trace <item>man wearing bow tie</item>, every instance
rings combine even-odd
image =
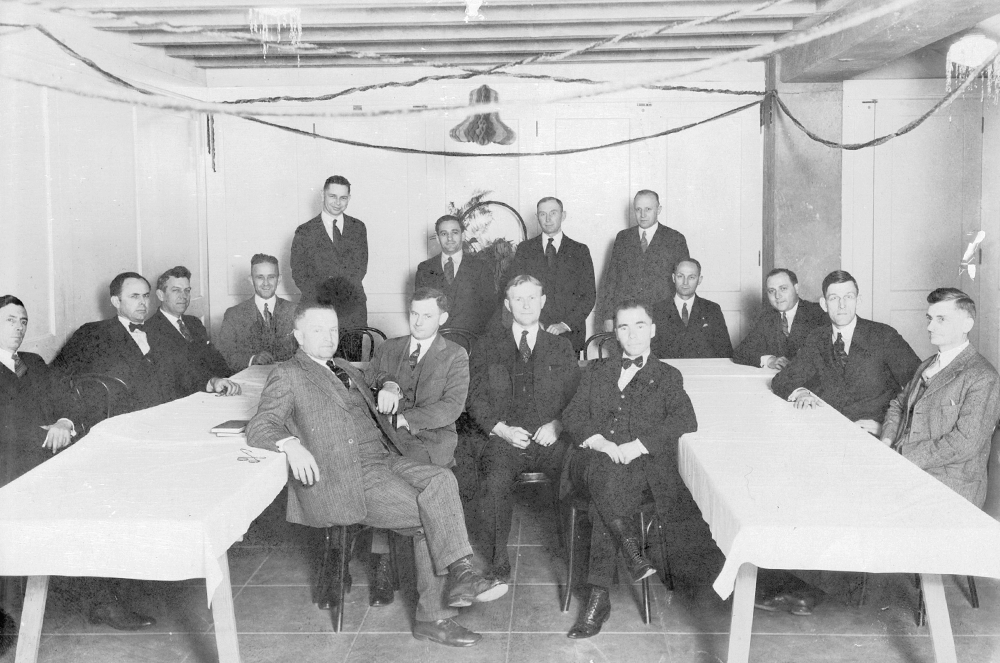
[[[927,327],[931,342],[939,351],[921,364],[903,391],[890,403],[881,432],[882,441],[977,506],[982,507],[987,493],[987,466],[991,445],[991,438],[1000,414],[1000,379],[995,368],[969,344],[968,336],[975,323],[976,309],[974,300],[956,288],[938,288],[928,295]]]
[[[702,281],[701,264],[693,258],[686,258],[677,263],[672,278],[675,288],[674,296],[670,299],[654,304],[650,312],[658,331],[652,342],[653,351],[661,358],[732,358],[733,350],[728,329],[720,305],[695,294]]]
[[[572,453],[568,470],[573,489],[591,500],[599,517],[593,519],[588,578],[591,588],[587,604],[567,636],[576,639],[596,636],[611,613],[609,590],[617,563],[616,550],[621,552],[633,581],[638,582],[656,571],[640,550],[635,518],[647,490],[651,492],[659,514],[667,516],[686,490],[677,470],[679,436],[697,430],[696,416],[679,371],[660,361],[650,348],[657,331],[646,305],[629,299],[619,303],[614,317],[616,338],[624,351],[620,361],[610,359],[590,365],[574,398],[564,412],[565,426],[579,446]]]

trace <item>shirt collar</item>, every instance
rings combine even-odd
[[[321,218],[323,222],[327,227],[331,227],[334,221],[339,221],[341,225],[341,231],[343,231],[344,214],[342,213],[336,216],[331,215],[326,210],[321,210]]]
[[[532,327],[523,327],[515,321],[512,324],[512,333],[514,338],[515,344],[519,344],[523,330],[528,332],[527,341],[530,348],[534,350],[538,332],[540,325],[536,322]]]
[[[693,295],[690,299],[682,299],[679,295],[675,293],[674,300],[675,305],[679,314],[683,305],[687,303],[689,315],[691,313],[694,305],[695,300],[697,299],[697,294]]]
[[[793,323],[797,310],[800,300],[797,300],[794,306],[790,309],[784,312],[790,328]],[[779,312],[779,317],[780,319],[781,312]]]
[[[448,258],[452,258],[455,272],[457,273],[458,269],[463,258],[463,251],[459,251],[452,255],[445,254],[442,250],[441,255],[441,261],[442,269],[444,268]]]
[[[129,328],[130,325],[137,324],[133,323],[128,319],[119,315],[118,318],[119,321],[129,333],[133,333]],[[137,323],[141,325],[145,323],[145,321],[142,323]],[[138,331],[134,333],[139,333],[141,332]],[[146,333],[143,330],[141,333]]]
[[[845,351],[849,351],[858,320],[857,315],[847,326],[839,329],[831,324],[832,334],[831,339],[835,342],[838,332],[842,335],[845,345]]]
[[[561,230],[551,236],[544,232],[539,236],[541,237],[543,252],[547,247],[549,238],[553,239],[553,245],[558,253],[560,249],[563,237],[563,233]]]
[[[646,234],[647,242],[651,243],[654,236],[658,228],[659,222],[653,224],[650,228],[645,229],[637,225],[638,233],[640,238],[642,237],[642,233],[645,232]]]
[[[175,327],[178,327],[179,316],[175,316],[175,315],[161,308],[160,311]]]
[[[12,351],[8,350],[4,348],[0,348],[0,363],[12,371],[14,371],[14,366],[13,355]]]
[[[965,348],[969,346],[969,341],[967,341],[960,346],[947,351],[938,352],[938,357],[939,365],[942,369],[951,363]]]
[[[276,295],[274,295],[270,298],[266,300],[255,294],[254,297],[255,303],[257,308],[263,317],[263,312],[265,303],[269,305],[269,311],[273,316],[276,306]]]
[[[645,352],[640,355],[643,361],[643,366],[648,365],[651,350],[647,349]],[[634,357],[630,357],[625,353],[623,351],[622,359],[637,359]],[[627,369],[622,370],[630,370],[635,371],[639,370],[634,364]]]

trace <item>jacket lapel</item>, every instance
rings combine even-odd
[[[971,344],[928,382],[924,395],[926,396],[945,387],[952,381],[957,378],[960,373],[977,353],[976,349]],[[933,361],[936,356],[935,354],[922,363],[915,374],[919,376]]]
[[[338,379],[330,370],[318,364],[301,350],[294,357],[301,367],[305,372],[308,379],[316,385],[336,403],[340,407],[346,411],[348,408],[346,403],[332,381]]]

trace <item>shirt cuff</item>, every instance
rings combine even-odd
[[[287,442],[294,440],[298,440],[298,438],[294,436],[289,436],[279,440],[277,440],[274,444],[277,449],[279,453],[284,453],[284,447]]]
[[[593,448],[592,442],[602,437],[600,434],[594,434],[586,439],[580,444],[580,448],[589,449]]]
[[[390,384],[395,388],[395,392],[397,396],[401,396],[401,387],[397,382],[389,380],[391,381],[386,381],[382,384],[381,389],[386,389]]]
[[[640,449],[641,450],[641,454],[645,455],[649,455],[649,451],[641,441],[637,438],[635,441]]]
[[[769,361],[775,357],[774,355],[763,355],[760,359],[760,368],[766,368]]]
[[[256,354],[252,355],[251,355],[250,359],[247,365],[248,368],[252,366],[253,366],[253,362],[255,357],[256,357]]]

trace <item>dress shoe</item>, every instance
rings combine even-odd
[[[371,607],[380,607],[390,605],[394,600],[393,570],[391,565],[389,555],[385,554],[375,555],[376,559],[374,566],[369,593],[369,602]]]
[[[453,619],[450,618],[436,621],[415,621],[412,633],[416,639],[425,640],[452,647],[468,647],[476,644],[482,639],[481,635],[467,629]]]
[[[784,611],[797,616],[810,616],[815,605],[815,600],[809,597],[801,596],[791,592],[782,592],[761,601],[755,601],[755,607],[766,611],[773,612]]]
[[[502,582],[485,578],[473,568],[471,554],[449,565],[449,570],[447,583],[448,589],[448,606],[453,607],[466,607],[476,603],[488,602],[500,598],[508,592],[508,585]]]
[[[655,574],[656,570],[653,566],[643,555],[641,551],[638,539],[631,537],[622,540],[621,545],[621,551],[633,582],[638,582],[649,576]]]
[[[117,630],[134,631],[153,626],[157,623],[154,618],[136,613],[126,608],[119,602],[95,604],[91,609],[89,615],[89,621],[94,625],[105,624]]]
[[[567,637],[574,639],[582,639],[592,637],[600,633],[602,627],[609,617],[611,610],[611,605],[608,591],[605,587],[592,586],[589,598],[582,615],[568,632]]]
[[[336,592],[339,591],[338,584],[336,581],[336,571],[330,573],[332,577],[327,585],[325,585],[326,589],[325,593],[320,596],[317,602],[318,608],[322,610],[330,610],[336,599]],[[344,589],[344,594],[350,593],[353,581],[351,574],[345,574]]]
[[[505,560],[493,565],[489,574],[489,577],[501,582],[509,584],[511,578],[512,572],[511,566],[509,560]]]

